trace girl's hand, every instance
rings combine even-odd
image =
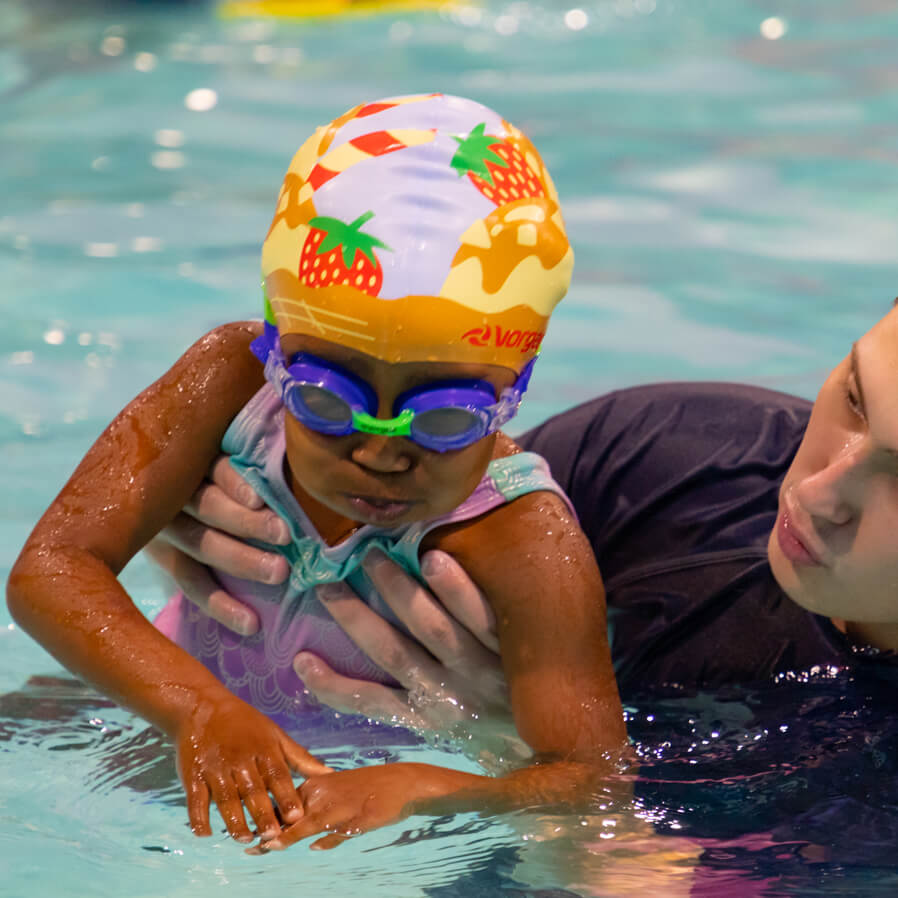
[[[199,836],[210,835],[209,813],[210,799],[215,802],[230,835],[239,842],[251,842],[254,836],[247,826],[243,808],[247,808],[260,836],[269,840],[282,832],[271,799],[273,795],[284,822],[295,822],[303,817],[302,805],[291,776],[291,770],[307,777],[329,773],[331,769],[319,761],[260,712],[235,697],[216,697],[215,702],[198,708],[173,737],[176,745],[178,771],[187,795],[187,808],[192,831]]]
[[[353,769],[309,778],[299,789],[303,805],[303,817],[272,839],[264,839],[248,853],[265,853],[270,850],[282,850],[309,836],[324,832],[329,834],[311,843],[311,849],[331,849],[351,837],[403,819],[415,813],[417,803],[424,799],[436,798],[456,790],[466,780],[480,778],[455,771],[418,763],[394,763],[386,765]]]
[[[183,510],[146,548],[147,554],[169,577],[188,599],[213,618],[240,635],[251,635],[258,631],[259,623],[254,611],[228,594],[211,576],[206,566],[213,566],[234,576],[270,584],[282,583],[289,574],[289,564],[282,555],[254,547],[243,541],[249,538],[279,546],[290,541],[286,525],[274,512],[264,507],[260,498],[231,466],[227,456],[220,455],[209,470],[209,480],[203,483]]]

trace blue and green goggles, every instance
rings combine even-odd
[[[494,387],[486,381],[475,379],[442,381],[418,386],[400,395],[394,403],[392,419],[377,418],[378,398],[373,388],[361,378],[333,363],[306,353],[297,354],[288,365],[281,349],[276,327],[266,322],[264,335],[252,342],[251,351],[265,364],[265,376],[281,398],[286,409],[304,425],[319,433],[341,436],[355,432],[404,437],[429,450],[443,452],[465,448],[499,429],[516,414],[529,381],[535,358],[527,364],[513,385],[503,389],[497,401]]]

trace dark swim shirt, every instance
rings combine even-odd
[[[766,556],[767,540],[776,520],[779,486],[797,450],[808,421],[811,403],[797,397],[743,385],[706,383],[670,383],[633,388],[609,394],[554,417],[517,441],[548,459],[553,475],[570,497],[594,549],[606,587],[613,656],[621,689],[626,693],[667,684],[692,688],[758,681],[784,671],[807,671],[815,665],[843,665],[854,656],[848,641],[829,620],[803,610],[782,592],[772,575]]]

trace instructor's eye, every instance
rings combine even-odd
[[[843,389],[846,402],[852,413],[862,420],[865,419],[864,413],[853,377],[849,376],[843,384]]]

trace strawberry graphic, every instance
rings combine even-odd
[[[539,179],[527,164],[523,155],[517,147],[502,138],[484,133],[486,124],[481,122],[465,137],[453,137],[459,146],[450,163],[461,175],[467,174],[472,183],[481,193],[498,206],[523,198],[544,197],[545,193]]]
[[[381,288],[383,273],[380,263],[374,253],[374,247],[390,250],[387,245],[372,235],[360,232],[361,227],[374,216],[374,211],[368,211],[348,224],[338,219],[324,216],[317,216],[308,221],[311,228],[301,251],[298,276],[301,282],[313,287],[324,287],[332,285],[347,285],[355,287],[372,296],[376,296]]]

